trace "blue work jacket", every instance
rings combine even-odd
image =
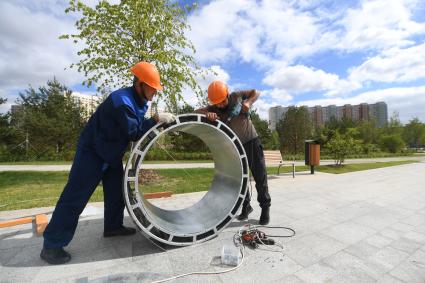
[[[148,108],[148,102],[140,98],[133,87],[127,87],[112,92],[105,101],[100,104],[94,114],[91,116],[80,137],[80,146],[93,150],[109,165],[118,164],[122,164],[122,159],[126,149],[130,141],[136,141],[142,137],[156,122],[154,118],[146,119],[144,117]]]

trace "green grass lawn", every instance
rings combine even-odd
[[[0,162],[0,165],[71,165],[73,161],[19,161],[17,162]],[[183,163],[211,163],[214,161],[212,160],[163,160],[153,161],[147,160],[142,162],[145,164],[164,164]]]
[[[54,206],[63,189],[68,177],[68,172],[26,172],[20,171],[16,172],[11,171],[7,172],[0,172],[0,210],[10,210],[49,206]],[[202,191],[207,190],[212,179],[213,175],[213,169],[205,168],[197,169],[166,169],[154,170],[160,176],[156,182],[141,185],[142,192],[148,192],[171,191],[175,194]],[[339,167],[331,165],[321,166],[316,167],[316,171],[337,174],[406,164],[417,162],[415,161],[396,161],[392,162],[382,162],[344,165]],[[99,186],[89,201],[103,201],[103,196],[102,187]],[[292,169],[289,165],[281,168],[281,173],[290,173]],[[308,171],[311,169],[307,166],[297,166],[296,171]],[[269,174],[277,174],[277,167],[267,168]]]
[[[55,205],[58,198],[59,197],[68,178],[68,172],[45,172],[23,171],[10,171],[6,172],[0,172],[0,210],[9,210],[30,208],[37,207],[50,206]],[[103,201],[102,189],[97,188],[90,201]]]
[[[380,168],[401,165],[413,163],[417,163],[419,161],[411,160],[406,160],[404,161],[398,161],[384,162],[368,163],[352,164],[348,164],[340,166],[330,165],[323,166],[319,166],[316,171],[327,173],[337,174],[353,172]]]
[[[14,162],[0,162],[0,165],[68,165],[72,164],[72,161],[18,161]]]

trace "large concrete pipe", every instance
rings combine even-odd
[[[158,124],[147,132],[137,143],[132,151],[126,166],[123,187],[127,210],[135,223],[144,234],[166,244],[181,246],[203,242],[214,237],[228,225],[235,216],[243,201],[246,193],[248,181],[248,161],[243,146],[233,131],[220,121],[210,122],[204,115],[196,114],[178,115],[175,122],[168,124]],[[212,154],[214,162],[214,176],[207,192],[201,200],[189,207],[177,210],[166,210],[154,205],[143,197],[143,187],[139,185],[139,171],[144,158],[151,147],[160,136],[172,132],[183,132],[194,135],[203,141],[209,148]]]

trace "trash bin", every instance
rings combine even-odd
[[[314,174],[314,166],[320,165],[320,144],[318,141],[314,140],[306,140],[305,143],[305,165],[309,165],[311,168],[311,174]]]

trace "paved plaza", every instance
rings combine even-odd
[[[245,258],[241,267],[234,271],[221,274],[188,276],[169,282],[371,282],[425,282],[425,162],[337,175],[320,173],[314,175],[299,173],[294,180],[290,175],[270,176],[269,182],[272,201],[270,225],[291,227],[297,231],[295,237],[276,239],[284,248],[273,247],[273,251],[263,249],[245,249]],[[227,268],[221,264],[219,257],[224,244],[232,244],[233,235],[245,222],[234,221],[216,238],[200,245],[176,248],[167,247],[166,252],[154,245],[140,234],[125,238],[102,238],[103,226],[102,204],[97,203],[88,205],[80,220],[75,237],[67,249],[74,256],[70,263],[60,266],[51,266],[43,262],[39,257],[43,238],[34,236],[32,224],[0,229],[0,282],[150,282],[193,271],[221,271]],[[164,199],[151,200],[158,206],[173,209],[198,200],[205,193],[192,193]],[[34,210],[8,211],[0,212],[0,220],[4,220],[43,211],[48,211],[53,208],[42,208]],[[254,210],[250,222],[256,225],[260,212],[257,202],[253,202]],[[272,229],[263,229],[268,234],[284,234],[288,232]],[[126,225],[133,225],[131,219],[126,217]]]

